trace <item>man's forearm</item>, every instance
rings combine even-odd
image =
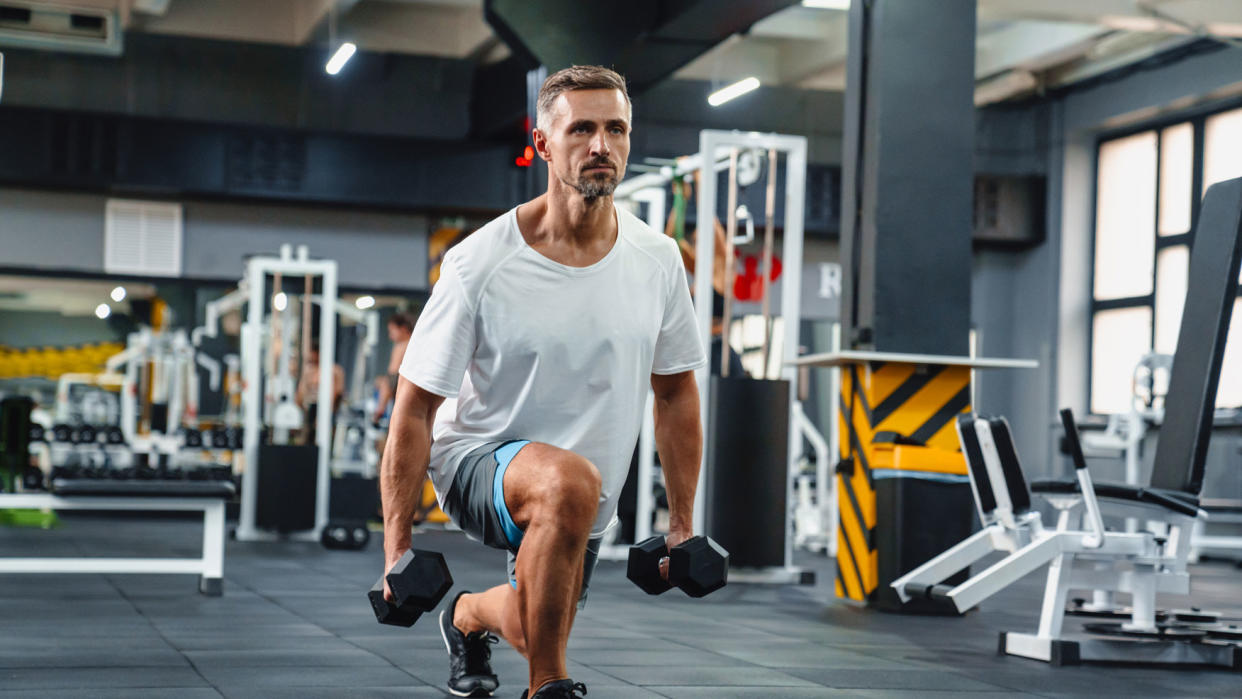
[[[411,546],[411,530],[414,516],[420,500],[428,465],[431,440],[431,420],[425,416],[408,415],[402,416],[394,415],[382,460],[380,482],[384,521],[384,543],[386,559],[392,561]]]
[[[670,511],[670,529],[675,532],[691,533],[692,529],[694,504],[702,455],[702,429],[699,411],[699,395],[693,381],[688,381],[678,390],[665,397],[656,396],[655,405],[655,438],[665,479]]]

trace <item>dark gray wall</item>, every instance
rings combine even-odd
[[[253,44],[131,33],[126,36],[124,55],[115,58],[6,48],[4,101],[8,105],[117,113],[138,116],[409,137],[424,139],[461,139],[467,135],[473,66],[469,61],[421,56],[360,52],[350,61],[348,74],[335,79],[324,72],[325,53],[319,48]]]
[[[65,271],[101,272],[103,256],[103,197],[0,188],[0,266],[8,267]]]
[[[1046,203],[1047,241],[1035,247],[1024,249],[977,248],[972,259],[971,323],[976,333],[978,356],[1035,359],[1040,363],[1039,369],[1003,369],[976,372],[975,409],[981,413],[1006,415],[1027,471],[1047,476],[1051,457],[1051,422],[1056,410],[1054,399],[1058,306],[1057,302],[1059,230],[1052,201]],[[975,174],[1022,176],[1047,175],[1058,155],[1049,145],[1056,111],[1051,103],[1001,105],[976,111]]]
[[[281,244],[307,245],[312,256],[338,260],[341,285],[373,289],[387,288],[414,290],[427,288],[427,218],[419,215],[292,207],[281,207],[198,202],[187,204],[185,216],[186,233],[184,251],[188,276],[211,278],[241,277],[244,255],[255,252],[277,252]]]
[[[184,203],[183,256],[184,278],[233,281],[242,277],[244,255],[277,252],[282,243],[307,245],[312,256],[338,260],[340,285],[365,289],[423,290],[427,288],[427,237],[429,221],[426,216],[305,207],[189,201]],[[0,266],[15,269],[103,273],[104,212],[106,197],[92,194],[58,193],[0,188]]]
[[[1096,139],[1102,131],[1238,96],[1242,49],[1209,49],[1158,62],[1036,102],[985,109],[978,114],[976,172],[994,174],[1047,174],[1047,240],[1039,246],[1021,251],[981,250],[975,253],[971,319],[978,333],[980,355],[1035,358],[1040,361],[1040,369],[981,372],[977,387],[978,410],[1008,415],[1028,474],[1032,478],[1068,472],[1055,448],[1055,409],[1068,406],[1085,415],[1087,388],[1091,243],[1093,231],[1094,153]],[[1234,468],[1222,482],[1207,478],[1211,489],[1231,493],[1238,490],[1242,477]],[[1214,448],[1215,469],[1238,457],[1228,447]]]

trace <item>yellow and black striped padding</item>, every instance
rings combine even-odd
[[[841,367],[840,448],[844,466],[837,476],[837,493],[840,518],[838,532],[836,596],[862,601],[877,587],[878,564],[874,533],[877,517],[873,473],[879,460],[892,464],[893,445],[890,439],[875,440],[876,434],[888,432],[899,434],[902,442],[921,445],[938,450],[956,451],[959,447],[953,424],[956,415],[970,410],[970,368],[958,366],[943,366],[897,362],[874,362],[869,364],[849,365]],[[943,464],[929,459],[925,470],[943,472]],[[919,470],[918,464],[902,466],[906,470]]]

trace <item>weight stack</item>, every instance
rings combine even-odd
[[[318,447],[314,445],[260,445],[257,482],[255,523],[257,527],[284,533],[310,530],[315,527],[318,462]]]
[[[783,567],[785,563],[789,414],[789,385],[787,381],[713,376],[711,385],[705,484],[705,531],[729,552],[731,567]]]

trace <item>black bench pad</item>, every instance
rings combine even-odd
[[[235,494],[237,489],[231,481],[145,480],[75,479],[56,478],[51,481],[51,490],[53,494],[65,496],[108,496],[232,498]]]
[[[1199,513],[1199,503],[1197,498],[1187,493],[1140,487],[1124,484],[1101,482],[1094,482],[1094,488],[1098,497],[1153,504],[1178,513],[1193,517]],[[1080,493],[1078,479],[1046,479],[1031,482],[1031,491],[1037,493],[1062,494]]]

